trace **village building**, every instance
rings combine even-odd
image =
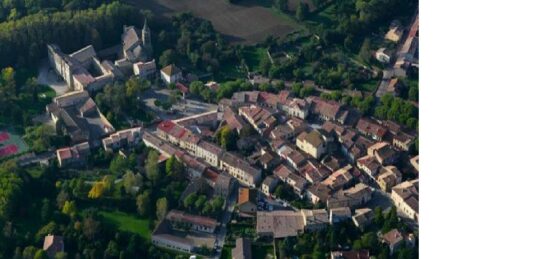
[[[347,186],[353,179],[353,175],[351,173],[353,166],[348,164],[348,165],[337,170],[330,175],[324,180],[321,183],[327,186],[331,189],[335,191],[336,191]]]
[[[177,83],[183,79],[182,72],[178,67],[173,64],[171,64],[161,69],[160,73],[161,77],[161,79],[166,85],[173,84]]]
[[[348,207],[338,207],[340,208],[336,208],[330,209],[330,223],[333,224],[343,222],[351,218],[352,214],[351,213],[351,209]]]
[[[135,76],[146,79],[153,79],[156,73],[156,64],[154,58],[153,60],[146,62],[144,62],[140,61],[133,64],[133,72]]]
[[[277,153],[280,157],[288,162],[294,169],[298,170],[300,166],[301,166],[307,161],[305,156],[290,145],[284,145],[277,149]]]
[[[112,82],[120,77],[121,73],[117,67],[113,66],[111,62],[107,61],[100,62],[92,45],[89,45],[80,50],[68,55],[62,52],[59,46],[54,44],[48,44],[47,46],[50,65],[54,68],[57,74],[61,76],[69,87],[77,91],[87,90],[88,91],[96,91],[101,89],[105,85]]]
[[[416,169],[417,172],[419,172],[419,155],[416,156],[410,159],[410,162],[414,169]]]
[[[325,185],[319,183],[313,185],[309,188],[307,189],[306,196],[308,199],[312,204],[316,204],[320,202],[325,203],[326,203],[329,198],[330,198],[332,191],[332,190]]]
[[[322,181],[326,178],[331,174],[330,170],[315,160],[307,160],[307,162],[299,169],[300,175],[304,176],[306,180],[313,184],[313,183],[317,183]]]
[[[394,135],[392,143],[393,145],[394,146],[403,151],[409,151],[411,146],[414,142],[414,137],[408,134],[401,132],[397,133],[399,134]]]
[[[402,234],[399,230],[395,229],[393,229],[381,236],[381,241],[389,246],[390,251],[390,255],[391,255],[403,244],[405,240]]]
[[[266,137],[277,124],[277,119],[272,112],[268,111],[268,110],[255,105],[251,105],[251,106],[239,108],[239,115],[243,116],[253,127],[259,134]]]
[[[322,120],[327,121],[336,121],[341,124],[345,124],[348,115],[348,111],[343,108],[338,102],[334,101],[326,101],[316,96],[311,96],[305,99],[309,102],[311,106],[311,112],[316,115]]]
[[[361,133],[377,141],[382,141],[383,139],[386,135],[388,131],[388,129],[374,121],[370,119],[366,118],[360,118],[356,125],[356,129]]]
[[[279,182],[279,178],[275,178],[274,176],[267,176],[262,183],[261,187],[261,191],[266,195],[268,196],[272,194],[275,190],[276,187]]]
[[[85,141],[90,143],[92,147],[100,146],[102,137],[115,131],[114,127],[110,123],[101,113],[93,100],[89,95],[87,91],[75,91],[54,98],[52,102],[46,106],[46,110],[49,114],[55,126],[56,131],[61,134],[70,136],[71,144],[81,143]]]
[[[302,99],[294,98],[291,100],[287,100],[281,107],[284,112],[290,116],[291,116],[299,118],[303,120],[307,118],[309,114],[310,104],[306,101]]]
[[[355,208],[363,205],[367,203],[372,197],[373,190],[370,187],[363,183],[359,183],[354,186],[350,188],[344,190],[340,190],[333,194],[327,201],[327,208],[333,208],[344,207]]]
[[[193,215],[177,210],[171,210],[167,213],[166,218],[171,224],[174,229],[182,229],[189,228],[194,231],[200,232],[211,233],[215,233],[216,228],[221,224],[214,219],[202,216]]]
[[[403,182],[393,187],[391,193],[391,198],[394,203],[396,207],[398,212],[408,218],[418,222],[419,218],[419,181],[417,178],[416,180]]]
[[[274,170],[273,171],[274,176],[279,179],[283,182],[291,186],[294,192],[300,197],[302,197],[307,185],[307,180],[292,171],[292,169],[287,166],[283,164],[281,164]]]
[[[221,169],[227,171],[230,175],[234,177],[243,184],[250,187],[255,187],[260,183],[261,177],[261,170],[257,169],[252,166],[247,162],[238,156],[230,153],[231,152],[224,152],[220,160],[221,162]]]
[[[201,140],[198,145],[196,150],[196,154],[195,155],[200,158],[202,158],[208,163],[213,166],[217,168],[219,168],[220,162],[219,164],[219,160],[224,151],[223,150],[222,148],[217,145],[207,141],[203,140]]]
[[[385,165],[393,164],[397,161],[399,157],[399,153],[393,149],[389,143],[385,142],[379,142],[375,144],[368,148],[367,153],[370,156],[374,156],[380,164]]]
[[[251,242],[248,238],[238,237],[235,242],[235,246],[232,250],[232,259],[253,259],[252,255]]]
[[[360,208],[362,209],[357,209],[355,210],[355,214],[353,215],[352,220],[355,226],[360,229],[363,230],[369,225],[371,224],[374,218],[374,212],[372,209],[368,208]]]
[[[238,209],[241,214],[252,215],[256,214],[257,208],[257,194],[256,190],[244,187],[240,187],[239,190],[237,205]]]
[[[377,182],[381,189],[382,190],[386,192],[391,192],[391,189],[395,186],[400,183],[402,179],[402,175],[400,171],[394,166],[385,166],[387,167],[382,167],[379,174],[376,179]]]
[[[378,176],[379,170],[382,166],[376,159],[374,156],[370,156],[369,155],[362,157],[357,160],[357,167],[362,170],[366,173],[372,178],[374,179]]]
[[[307,132],[303,132],[297,137],[296,142],[297,147],[306,153],[310,155],[316,159],[319,159],[326,151],[326,145],[325,141],[320,133],[315,130],[313,130],[308,133]]]
[[[132,128],[116,132],[105,138],[102,140],[104,151],[112,152],[116,151],[122,148],[129,148],[137,145],[141,142],[142,132],[143,132],[141,127],[135,127],[137,128]]]
[[[231,176],[221,173],[215,172],[212,168],[208,168],[204,171],[203,175],[206,180],[207,184],[208,184],[212,187],[214,191],[214,195],[225,197],[229,197],[235,188],[236,186],[235,180]],[[185,164],[189,167],[188,163]]]
[[[57,149],[56,153],[59,167],[64,167],[73,166],[77,167],[85,165],[87,161],[87,158],[90,153],[90,146],[87,141],[79,144],[69,147]]]
[[[190,253],[195,251],[200,248],[205,247],[212,249],[214,248],[215,238],[202,234],[198,235],[192,232],[188,232],[184,234],[183,232],[173,228],[173,227],[169,220],[163,219],[155,229],[152,234],[151,241],[152,244],[158,247],[175,251],[182,252]]]

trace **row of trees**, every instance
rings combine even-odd
[[[192,193],[185,198],[183,202],[183,208],[188,212],[192,214],[206,215],[207,216],[215,217],[219,216],[223,209],[223,204],[224,206],[225,200],[220,196],[216,196],[209,200],[208,200],[206,195],[200,194]]]
[[[4,1],[0,1],[0,22],[7,20],[15,20],[24,16],[37,13],[41,11],[52,12],[62,10],[79,10],[96,7],[103,3],[108,3],[113,1],[111,0],[86,0],[88,1],[79,0],[9,0]]]
[[[380,99],[380,103],[375,109],[374,116],[375,116],[381,119],[392,120],[407,126],[408,128],[415,129],[418,127],[418,108],[411,103],[398,97],[395,97],[390,94],[386,94]]]

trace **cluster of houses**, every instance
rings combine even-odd
[[[121,152],[142,142],[160,153],[159,163],[173,156],[185,164],[188,178],[210,186],[218,195],[229,196],[238,184],[242,186],[239,190],[237,208],[241,216],[255,217],[259,235],[280,238],[322,228],[346,219],[352,220],[359,229],[370,225],[374,212],[366,207],[366,203],[371,200],[374,190],[369,184],[375,183],[392,198],[400,214],[418,222],[418,180],[403,181],[402,163],[410,165],[406,169],[418,172],[418,156],[409,159],[408,152],[415,138],[414,134],[393,122],[355,116],[354,110],[335,102],[313,97],[302,99],[291,97],[289,92],[283,91],[277,94],[257,91],[235,93],[231,99],[222,99],[217,110],[175,120],[165,120],[157,124],[155,129],[133,128],[116,131],[107,123],[99,128],[101,134],[86,133],[89,124],[84,123],[92,113],[100,119],[91,120],[97,123],[103,116],[84,90],[57,97],[48,109],[52,117],[71,138],[75,138],[76,145],[57,150],[57,158],[60,166],[70,166],[85,162],[90,148],[101,147],[108,152]],[[274,197],[278,185],[287,185],[300,198],[314,204],[322,203],[327,209],[291,211],[257,211],[259,192],[268,197]],[[261,135],[261,140],[253,144],[253,155],[245,156],[237,152],[227,151],[213,141],[214,133],[224,125],[239,133],[247,126]],[[195,248],[193,239],[181,238],[173,223],[174,219],[167,218],[155,229],[153,243],[159,246],[184,251],[191,251]],[[190,217],[179,217],[181,221],[186,222]],[[71,118],[80,122],[70,124]],[[195,231],[205,231],[195,227],[191,227]],[[212,242],[199,242],[201,246]],[[213,228],[207,231],[217,231]]]

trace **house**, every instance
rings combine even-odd
[[[306,210],[303,209],[300,211],[303,216],[304,224],[304,230],[309,231],[313,231],[322,230],[326,228],[330,223],[329,215],[328,212],[324,209],[322,209]]]
[[[353,176],[350,171],[354,168],[349,164],[344,167],[341,168],[334,172],[324,180],[321,183],[327,186],[333,190],[335,191],[345,187],[353,180]]]
[[[326,178],[331,174],[330,170],[315,160],[307,160],[305,164],[299,169],[300,175],[304,176],[306,180],[313,184],[313,183],[317,183],[324,180]]]
[[[179,252],[184,252],[188,253],[195,252],[198,248],[206,247],[210,249],[214,249],[215,238],[204,233],[197,234],[193,232],[182,232],[177,229],[173,228],[173,226],[167,219],[163,219],[157,226],[152,233],[151,242],[155,246]]]
[[[64,243],[63,236],[54,235],[48,234],[44,239],[43,245],[43,249],[46,253],[49,258],[54,258],[57,253],[64,252]]]
[[[342,251],[335,251],[331,252],[331,256],[330,259],[370,259],[369,251],[364,249],[362,250]]]
[[[354,186],[350,188],[336,192],[332,196],[328,198],[327,203],[327,207],[330,208],[346,207],[353,208],[366,204],[370,200],[372,196],[372,189],[364,183],[359,183]]]
[[[238,208],[240,213],[248,214],[249,215],[253,215],[256,213],[257,209],[257,191],[253,189],[251,189],[244,187],[240,187],[239,190],[237,205]]]
[[[352,214],[351,213],[351,209],[348,207],[338,207],[340,208],[336,208],[330,209],[330,223],[333,224],[345,221],[351,218]]]
[[[208,233],[215,233],[216,228],[221,224],[214,219],[202,216],[188,214],[182,211],[176,210],[170,210],[166,216],[166,218],[171,224],[174,229],[184,229],[188,228],[194,231]]]
[[[279,182],[279,178],[276,178],[272,176],[267,176],[262,183],[261,189],[264,194],[268,196],[272,194],[275,190],[275,188]]]
[[[385,165],[393,164],[397,161],[399,157],[399,153],[392,148],[387,142],[379,142],[375,144],[368,148],[367,153],[370,156],[374,156],[380,164]]]
[[[274,170],[273,171],[273,175],[277,178],[281,180],[281,181],[290,185],[298,196],[302,197],[303,192],[304,192],[307,185],[307,180],[300,176],[294,173],[291,168],[283,164],[281,164]]]
[[[268,110],[255,105],[253,105],[246,107],[239,107],[239,115],[244,116],[245,120],[249,122],[258,133],[263,136],[267,136],[271,131],[277,124],[277,119],[272,112],[268,111]]]
[[[143,62],[141,61],[133,64],[133,69],[134,75],[135,75],[141,78],[146,78],[150,79],[153,78],[156,72],[156,64],[154,59],[148,62]]]
[[[391,58],[391,52],[386,48],[379,48],[375,53],[375,57],[379,62],[384,63],[389,63]]]
[[[394,203],[396,207],[398,212],[408,218],[414,220],[418,223],[419,217],[419,181],[417,178],[416,180],[403,182],[393,187],[391,193],[391,198]]]
[[[366,118],[362,118],[357,122],[356,127],[356,129],[361,133],[377,141],[381,141],[384,137],[386,134],[388,130],[384,127],[376,122],[370,119]]]
[[[299,211],[285,210],[269,211],[258,211],[256,219],[256,232],[259,236],[263,237],[263,236],[275,238],[275,239],[296,236],[304,232],[305,228],[305,224],[303,214]]]
[[[236,186],[235,180],[231,176],[221,173],[216,172],[210,168],[205,170],[203,175],[207,182],[214,190],[214,195],[224,197],[228,197],[233,191]]]
[[[222,148],[215,144],[204,140],[201,140],[198,144],[195,155],[200,158],[202,158],[208,163],[213,166],[217,168],[219,167],[219,160],[224,151],[223,150]]]
[[[354,225],[362,230],[364,230],[367,226],[371,224],[373,219],[374,219],[374,211],[369,208],[362,208],[360,209],[356,209],[354,214],[352,218]]]
[[[382,190],[386,192],[391,192],[391,189],[395,186],[401,182],[402,178],[401,172],[394,166],[387,166],[382,168],[381,168],[380,172],[376,179],[377,182],[381,189]]]
[[[357,160],[357,167],[362,170],[369,175],[373,179],[377,177],[379,172],[379,170],[382,166],[376,159],[374,156],[370,156],[369,155],[362,157]]]
[[[167,85],[175,83],[183,79],[182,71],[176,66],[172,64],[161,69],[160,73],[161,75],[161,80]]]
[[[232,259],[252,259],[251,241],[247,238],[240,237],[236,239],[235,244],[235,248],[232,249]]]
[[[306,119],[309,114],[310,104],[306,101],[302,99],[294,98],[292,100],[288,100],[281,106],[282,110],[290,116],[296,117],[302,119],[302,120]]]
[[[306,157],[300,152],[296,150],[293,146],[286,144],[277,149],[277,151],[278,155],[283,159],[287,161],[295,169],[297,169],[306,162]]]
[[[109,152],[113,152],[119,149],[132,147],[137,145],[141,142],[142,134],[142,127],[135,127],[137,128],[132,128],[116,132],[107,137],[102,140],[104,150]]]
[[[309,132],[303,132],[297,137],[296,142],[297,147],[306,153],[317,159],[319,159],[326,151],[326,145],[325,141],[320,133],[315,130]]]
[[[316,96],[311,96],[305,99],[309,102],[311,106],[310,111],[314,114],[318,116],[321,120],[328,121],[336,121],[342,124],[344,124],[348,115],[348,111],[345,110],[338,102],[334,101],[326,101]]]
[[[385,35],[385,39],[394,42],[399,42],[404,33],[404,29],[398,21],[393,21],[388,31]]]
[[[401,132],[397,133],[399,134],[394,135],[392,143],[393,145],[394,146],[403,151],[409,151],[411,146],[414,142],[414,137],[408,134]]]
[[[224,110],[223,116],[223,120],[224,120],[226,125],[232,130],[236,130],[240,135],[241,130],[245,127],[246,123],[237,113],[234,109],[233,107],[228,107],[228,108]]]
[[[115,129],[99,110],[87,91],[74,91],[54,98],[52,103],[48,104],[46,108],[55,126],[56,132],[61,135],[68,135],[72,145],[88,141],[93,148],[101,145],[101,140],[105,135],[113,133]]]
[[[329,198],[331,194],[332,190],[328,187],[325,185],[318,183],[307,189],[306,196],[311,203],[316,204],[320,202],[325,203]]]
[[[83,143],[79,144],[69,147],[58,149],[56,152],[59,167],[77,166],[83,166],[87,162],[87,158],[90,153],[90,147],[87,141]]]
[[[400,231],[396,229],[393,229],[381,236],[381,241],[389,246],[390,251],[390,255],[394,253],[403,243],[404,242],[404,238]]]
[[[262,167],[263,170],[270,170],[274,168],[276,166],[280,164],[280,160],[276,153],[275,153],[269,149],[263,148],[262,147],[261,154],[256,160],[256,164],[257,164]]]
[[[242,183],[250,187],[254,187],[258,185],[261,179],[261,170],[257,169],[252,166],[247,162],[238,156],[233,154],[229,152],[224,152],[220,160],[220,168],[228,173]]]

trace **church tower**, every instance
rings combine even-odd
[[[151,33],[151,32],[147,24],[147,19],[145,19],[144,24],[142,31],[142,36],[141,38],[143,46],[145,49],[149,57],[151,57],[153,53],[152,52]]]

